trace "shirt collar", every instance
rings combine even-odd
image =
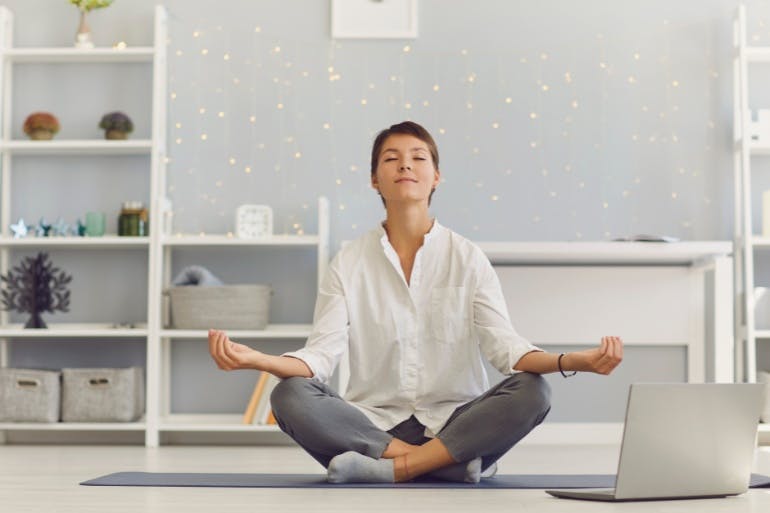
[[[441,226],[436,218],[434,217],[432,225],[429,231],[425,234],[424,238],[423,247],[427,245],[434,236],[439,232],[442,227]],[[379,226],[380,241],[384,248],[390,246],[390,243],[388,239],[387,233],[384,227],[386,221],[382,221]]]

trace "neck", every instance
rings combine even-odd
[[[428,214],[427,204],[405,207],[402,204],[394,208],[387,208],[387,215],[385,224],[385,228],[390,242],[393,247],[399,254],[403,251],[415,252],[423,244],[424,236],[432,227],[433,221]]]

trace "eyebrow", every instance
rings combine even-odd
[[[410,151],[423,151],[428,152],[428,148],[419,147],[415,147],[410,149]],[[382,150],[382,153],[391,152],[396,152],[400,151],[394,148],[388,148],[390,149],[386,149]]]

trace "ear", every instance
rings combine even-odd
[[[371,187],[376,190],[378,189],[378,181],[376,173],[372,174],[371,175]]]
[[[439,185],[440,181],[441,174],[439,169],[437,167],[434,172],[434,176],[433,189],[434,189]]]

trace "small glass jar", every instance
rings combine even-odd
[[[118,220],[118,236],[147,236],[149,232],[148,215],[147,209],[143,206],[142,202],[136,201],[127,201],[122,203],[122,208]]]

